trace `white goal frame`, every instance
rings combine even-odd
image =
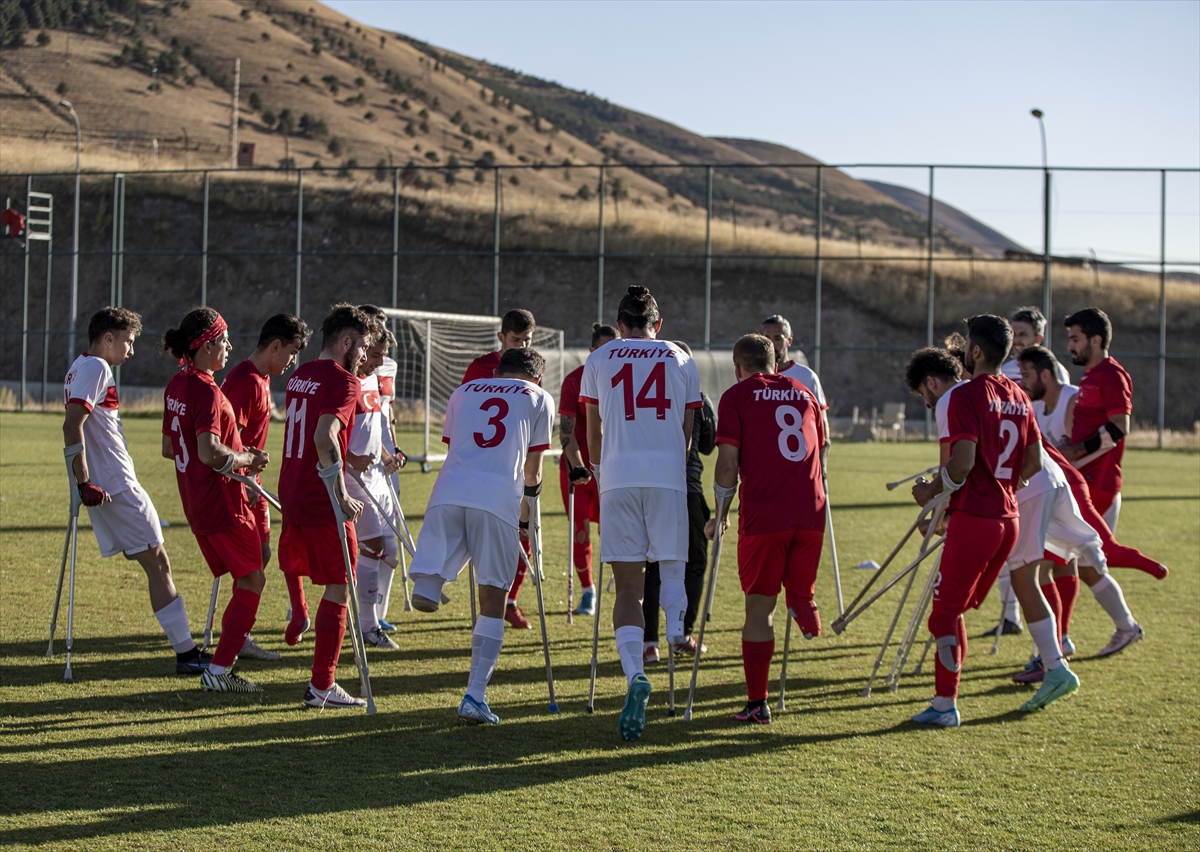
[[[409,458],[422,463],[422,469],[428,473],[431,463],[443,461],[447,458],[445,452],[434,452],[433,447],[440,446],[440,435],[432,441],[435,409],[440,418],[444,417],[446,401],[433,396],[432,377],[433,342],[436,322],[445,322],[491,327],[498,334],[503,318],[496,316],[448,313],[392,308],[383,308],[392,329],[396,331],[397,321],[404,321],[413,325],[423,338],[420,385],[423,408],[422,452],[418,454],[409,453]],[[565,342],[563,330],[538,325],[535,331],[533,346],[546,358],[547,365],[542,386],[555,397],[565,375]],[[397,374],[396,395],[392,404],[417,401],[412,397],[400,398],[401,388],[411,387],[413,375],[403,376]],[[499,341],[493,335],[492,346],[488,349],[465,348],[464,353],[477,358],[499,347]],[[556,456],[561,455],[561,449],[551,449],[545,455]]]

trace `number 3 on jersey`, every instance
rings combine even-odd
[[[634,383],[632,363],[626,363],[613,377],[611,381],[612,387],[623,386],[624,420],[636,420],[636,408],[645,408],[654,409],[658,420],[665,420],[667,411],[671,408],[672,401],[666,397],[666,382],[665,363],[659,362],[654,364],[645,382],[635,397],[633,387]]]
[[[185,472],[190,461],[188,451],[181,432],[180,421],[178,416],[174,416],[171,425],[172,432],[176,435],[178,445],[181,455],[175,455],[174,459],[177,470],[181,473]]]
[[[489,412],[488,426],[492,427],[494,431],[490,437],[486,437],[482,431],[473,433],[474,440],[479,448],[492,448],[498,446],[503,442],[506,435],[506,428],[503,421],[509,412],[509,405],[505,399],[497,397],[486,400],[480,407],[481,411]],[[494,414],[489,411],[495,409]]]

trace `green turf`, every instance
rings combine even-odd
[[[488,698],[503,723],[490,729],[455,727],[454,709],[465,685],[470,643],[465,582],[447,587],[455,600],[436,615],[405,614],[394,604],[400,652],[371,654],[378,715],[305,711],[299,706],[313,645],[287,649],[281,639],[287,592],[273,563],[254,635],[284,661],[244,664],[244,674],[267,687],[261,696],[216,696],[173,674],[168,649],[148,607],[141,572],[123,559],[100,560],[86,523],[81,529],[74,684],[63,684],[62,638],[52,662],[42,658],[66,512],[60,422],[52,416],[0,414],[0,673],[0,846],[90,849],[703,849],[1194,849],[1200,846],[1200,689],[1200,456],[1130,451],[1120,534],[1173,567],[1164,583],[1132,571],[1115,572],[1148,639],[1109,661],[1092,658],[1108,637],[1110,623],[1085,590],[1072,628],[1080,693],[1034,715],[1016,709],[1033,691],[1008,681],[1030,651],[1027,637],[1005,638],[997,657],[977,635],[997,618],[996,596],[967,618],[973,645],[965,669],[961,730],[918,730],[906,721],[932,693],[931,674],[907,677],[895,695],[880,686],[867,701],[859,695],[897,600],[891,594],[837,638],[830,631],[810,644],[793,636],[787,709],[770,727],[739,728],[729,718],[744,700],[740,653],[740,604],[730,536],[725,552],[692,723],[667,718],[665,663],[648,672],[655,687],[643,740],[625,745],[616,732],[624,686],[606,617],[602,626],[597,713],[584,713],[592,621],[565,624],[565,517],[554,487],[544,494],[553,657],[561,714],[549,716],[539,633],[510,633]],[[848,600],[870,576],[855,563],[883,557],[915,514],[904,489],[886,492],[884,482],[923,468],[936,458],[931,445],[838,445],[831,450],[832,493],[844,586]],[[175,573],[198,633],[212,582],[182,515],[170,463],[158,457],[159,421],[130,417],[125,426],[141,480],[171,526],[165,534]],[[404,472],[402,497],[416,525],[434,476]],[[827,557],[817,586],[827,628],[836,608]],[[348,646],[342,680],[354,686]],[[521,600],[534,613],[534,590],[527,585]],[[687,671],[680,671],[678,701],[686,697]]]

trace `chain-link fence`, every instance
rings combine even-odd
[[[910,425],[925,418],[918,401],[903,389],[903,368],[912,349],[941,339],[974,312],[1010,313],[1017,305],[1038,305],[1049,317],[1049,344],[1068,366],[1063,317],[1090,304],[1108,311],[1115,325],[1113,352],[1135,379],[1135,422],[1162,430],[1195,430],[1200,409],[1200,170],[1027,168],[908,165],[612,164],[601,166],[406,167],[361,169],[159,171],[82,175],[75,222],[75,174],[0,175],[0,195],[31,220],[26,240],[5,239],[0,247],[1,376],[22,402],[56,398],[63,371],[85,342],[87,317],[106,304],[123,304],[143,314],[146,344],[121,372],[128,385],[164,386],[174,366],[170,358],[153,353],[153,339],[194,304],[213,304],[228,318],[238,355],[249,350],[265,317],[286,310],[317,324],[327,304],[345,299],[417,310],[494,315],[520,305],[565,333],[567,345],[586,345],[592,320],[613,321],[620,294],[633,282],[651,286],[667,320],[663,335],[702,349],[723,349],[771,313],[791,318],[796,344],[823,376],[835,418],[907,401]],[[549,171],[577,191],[550,196],[537,172]]]

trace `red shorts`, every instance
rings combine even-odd
[[[1016,544],[1019,528],[1017,518],[985,518],[959,510],[951,515],[933,598],[933,612],[956,618],[970,608],[978,608],[987,595]]]
[[[1055,554],[1051,553],[1050,551],[1046,550],[1043,557],[1044,559],[1053,563],[1059,566],[1064,566],[1068,564],[1068,562]]]
[[[577,531],[587,522],[599,523],[599,495],[595,478],[585,485],[577,484],[575,488],[575,522]],[[568,507],[569,489],[569,480],[567,467],[560,464],[560,487],[565,511]]]
[[[812,600],[825,530],[808,530],[796,529],[753,535],[739,535],[737,549],[738,569],[743,593],[749,595],[776,596],[784,586],[788,589],[789,598],[795,596]]]
[[[301,526],[284,521],[278,547],[279,568],[286,574],[309,577],[315,585],[332,585],[345,584],[347,580],[341,543],[336,524]],[[355,569],[358,546],[354,526],[348,522],[345,526],[351,568]]]
[[[227,574],[238,580],[262,568],[261,544],[253,523],[247,522],[215,534],[195,536],[201,551],[213,575],[217,577]]]
[[[251,508],[254,518],[254,525],[259,537],[260,543],[270,543],[270,507],[266,500],[260,497]]]

